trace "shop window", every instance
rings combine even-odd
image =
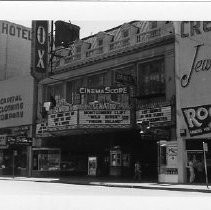
[[[151,22],[150,27],[152,29],[157,28],[157,21],[151,21],[150,24]]]
[[[162,60],[158,60],[154,61],[146,63],[139,65],[139,81],[140,79],[139,89],[140,97],[144,97],[142,98],[148,97],[165,96],[165,80],[164,65],[164,61]]]
[[[46,171],[51,171],[60,170],[60,150],[58,149],[53,150],[51,149],[46,149],[44,150],[34,150],[33,159],[33,170]]]

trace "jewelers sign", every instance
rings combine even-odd
[[[179,34],[176,38],[175,46],[176,56],[175,58],[176,62],[175,70],[176,72],[176,82],[177,124],[178,134],[181,129],[187,129],[191,132],[187,134],[187,138],[190,136],[203,135],[203,137],[209,137],[211,132],[209,128],[209,123],[210,119],[209,114],[207,116],[207,112],[211,103],[210,91],[211,85],[211,47],[208,45],[211,41],[211,21],[182,21],[180,22],[175,22],[175,33]]]

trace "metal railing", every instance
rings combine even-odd
[[[109,43],[108,46],[103,46],[97,47],[93,49],[89,49],[79,53],[69,56],[63,58],[59,61],[55,61],[54,64],[55,68],[56,67],[76,61],[85,59],[99,55],[104,53],[108,53],[109,51],[113,51],[130,46],[142,43],[145,43],[156,39],[167,35],[173,31],[173,27],[169,28],[168,27],[168,31],[162,30],[162,28],[159,28],[155,29],[145,32],[137,34],[135,34],[132,36],[127,37],[123,38],[120,40]]]

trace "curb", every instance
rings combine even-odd
[[[110,187],[127,188],[144,189],[161,190],[176,191],[193,192],[210,193],[211,193],[211,190],[207,189],[196,189],[182,188],[174,187],[176,188],[165,187],[161,187],[145,186],[128,185],[109,184],[103,183],[93,183],[85,182],[87,183],[82,182],[78,182],[64,181],[59,181],[59,183],[69,184],[80,185],[86,185],[99,186]]]
[[[93,180],[91,181],[93,182],[85,181],[80,181],[62,180],[45,180],[33,179],[35,180],[29,179],[20,179],[22,178],[16,179],[16,178],[14,179],[10,177],[4,178],[0,177],[0,180],[13,181],[26,181],[37,182],[44,183],[42,182],[49,183],[60,183],[64,184],[83,185],[99,186],[110,187],[126,188],[143,189],[160,190],[175,191],[192,192],[211,193],[211,189],[195,189],[180,187],[182,188],[176,187],[157,186],[156,187],[152,186],[135,185],[129,184],[124,184],[118,185],[120,184],[114,184],[110,183],[106,184],[105,181],[98,182]],[[98,183],[93,183],[96,182]],[[206,187],[205,185],[204,187]]]

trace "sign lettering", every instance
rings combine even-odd
[[[39,61],[38,62],[36,67],[44,69],[45,67],[43,59],[43,57],[45,53],[45,51],[43,50],[38,50]]]
[[[130,124],[130,111],[128,110],[83,110],[85,111],[79,110],[79,123],[80,125],[95,124],[102,124],[100,125],[109,124]]]
[[[33,33],[32,40],[32,60],[34,57],[34,61],[32,63],[32,70],[34,75],[38,77],[40,77],[35,73],[46,73],[48,65],[48,21],[44,21],[40,20],[42,21],[33,21],[32,26]]]
[[[191,78],[194,71],[198,73],[199,72],[203,71],[207,71],[210,70],[211,66],[211,59],[202,59],[197,61],[197,57],[199,50],[200,47],[203,46],[202,43],[201,45],[197,45],[191,68],[189,72],[189,74],[184,74],[181,79],[181,85],[183,88],[188,86],[190,83]]]
[[[95,88],[85,88],[83,87],[79,89],[79,93],[82,94],[128,94],[129,92],[128,88],[126,87],[111,87]]]
[[[189,130],[190,136],[194,136],[201,135],[207,133],[211,133],[211,105],[205,105],[203,106],[192,107],[186,108],[182,108],[183,114],[184,117]]]
[[[11,24],[7,22],[2,22],[1,29],[1,33],[4,34],[9,35],[11,36],[20,38],[31,41],[31,30],[19,25],[16,25],[11,23]]]
[[[5,98],[0,98],[0,121],[8,120],[14,118],[23,118],[23,113],[24,104],[22,100],[22,96],[20,95],[16,95],[18,96],[14,96]]]
[[[203,33],[201,32],[207,32],[211,31],[211,21],[202,21],[204,22],[196,21],[182,21],[180,26],[181,28],[180,27],[181,33],[181,37],[184,38],[196,35],[199,35]]]
[[[164,123],[171,123],[171,106],[166,106],[168,107],[160,107],[148,109],[145,109],[137,111],[136,116],[137,114],[137,123],[142,122],[148,121],[150,126],[151,127],[155,127],[164,126]]]

